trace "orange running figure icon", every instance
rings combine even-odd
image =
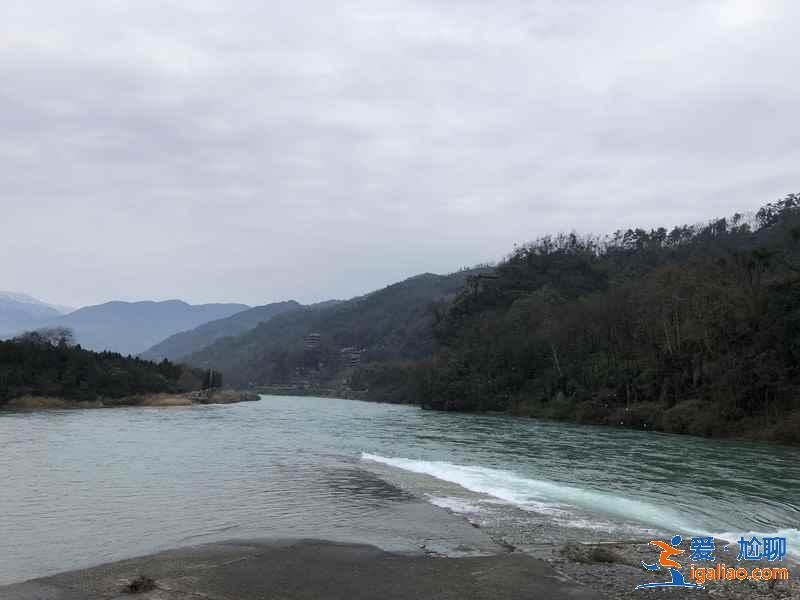
[[[676,548],[666,542],[658,540],[651,540],[648,544],[655,545],[663,550],[659,553],[659,565],[665,567],[672,567],[681,568],[681,564],[676,561],[671,559],[670,557],[678,554],[682,554],[684,551],[678,548]]]
[[[664,568],[671,574],[671,581],[642,584],[634,589],[662,587],[672,587],[701,588],[704,586],[697,584],[687,583],[680,572],[681,564],[671,558],[672,557],[683,553],[684,551],[676,547],[681,543],[682,539],[681,535],[674,535],[671,540],[671,544],[660,540],[651,540],[649,544],[660,548],[659,558],[658,563],[650,564],[641,561],[642,566],[648,571],[656,571]]]

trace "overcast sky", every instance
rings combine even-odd
[[[797,40],[800,3],[762,0],[649,2],[432,0],[151,1],[3,0],[0,10],[0,288],[29,293],[47,301],[75,306],[115,299],[184,299],[191,302],[234,301],[258,304],[289,298],[307,301],[349,297],[424,271],[443,272],[504,256],[515,243],[556,231],[605,232],[619,228],[692,223],[751,209],[800,189],[800,53]]]

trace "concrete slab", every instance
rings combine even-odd
[[[309,599],[342,600],[402,600],[411,599],[466,600],[470,599],[587,600],[601,597],[595,592],[564,580],[545,562],[520,553],[497,554],[489,556],[452,558],[390,553],[373,546],[314,540],[275,540],[271,541],[234,541],[173,550],[149,556],[117,562],[0,588],[0,600],[305,600]],[[122,593],[124,585],[140,574],[155,579],[157,589],[139,594]]]

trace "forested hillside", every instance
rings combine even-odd
[[[99,399],[119,399],[134,395],[167,392],[184,392],[201,388],[205,373],[166,361],[155,363],[110,352],[95,353],[69,344],[65,338],[58,340],[33,333],[14,340],[0,341],[0,406],[12,399],[25,396],[44,396],[76,401],[93,401]]]
[[[291,301],[273,303],[244,310],[225,318],[219,319],[205,323],[193,329],[174,334],[142,353],[141,357],[150,360],[160,360],[164,358],[172,360],[179,360],[210,345],[221,338],[236,336],[255,328],[259,323],[266,322],[275,316],[302,307],[295,301]]]
[[[330,383],[342,370],[342,348],[353,348],[360,352],[364,362],[423,358],[431,356],[436,346],[433,331],[436,309],[442,309],[463,286],[468,276],[479,271],[464,271],[446,276],[423,274],[366,295],[346,301],[305,307],[278,315],[239,337],[220,339],[206,349],[188,356],[187,361],[195,366],[222,370],[228,382],[240,384],[277,384],[301,382]],[[310,350],[306,347],[305,335],[319,333],[319,344]]]
[[[763,207],[751,219],[738,215],[703,226],[629,230],[604,238],[564,235],[546,237],[517,248],[490,276],[474,275],[446,309],[437,313],[435,330],[439,348],[431,358],[422,361],[365,365],[353,382],[369,391],[370,397],[417,403],[439,410],[498,411],[581,422],[610,424],[710,436],[746,433],[786,441],[800,442],[800,195],[793,195]]]

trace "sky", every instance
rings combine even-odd
[[[560,231],[604,233],[627,227],[674,226],[750,210],[800,189],[800,57],[796,34],[800,3],[763,0],[633,2],[473,0],[112,1],[3,0],[0,13],[0,289],[28,293],[49,302],[78,306],[106,301],[179,298],[190,302],[231,301],[259,304],[291,298],[306,302],[354,296],[421,272],[447,273],[468,265],[501,259],[515,244]]]

